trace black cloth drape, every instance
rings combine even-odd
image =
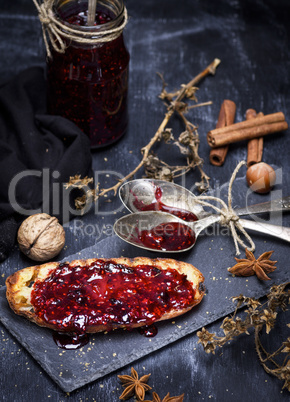
[[[59,116],[53,116],[46,114],[46,86],[44,70],[39,67],[33,67],[22,72],[11,81],[0,88],[0,260],[4,260],[8,255],[15,242],[16,233],[19,223],[32,211],[39,209],[43,212],[56,216],[62,223],[68,219],[68,207],[64,193],[64,183],[68,182],[70,176],[78,175],[85,176],[91,173],[91,156],[89,139],[75,124]]]

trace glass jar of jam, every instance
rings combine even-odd
[[[129,54],[124,43],[122,29],[118,30],[124,23],[126,10],[122,0],[98,0],[94,24],[88,26],[88,0],[56,0],[53,8],[54,18],[61,23],[61,38],[66,46],[63,53],[51,45],[51,56],[47,63],[48,105],[48,114],[60,115],[74,122],[90,139],[92,148],[98,148],[114,143],[125,133],[128,121],[127,103]]]

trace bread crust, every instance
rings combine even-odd
[[[40,326],[49,328],[59,331],[55,326],[45,322],[35,314],[31,302],[31,298],[32,286],[35,281],[43,281],[61,264],[57,262],[50,262],[40,265],[33,266],[17,271],[6,279],[6,297],[11,308],[16,314],[21,315]],[[71,267],[78,266],[84,266],[89,265],[97,261],[111,261],[117,264],[123,264],[128,266],[133,269],[139,265],[147,265],[156,267],[161,270],[174,269],[180,273],[185,274],[195,290],[195,297],[192,305],[186,308],[176,310],[176,309],[164,314],[159,320],[155,322],[171,319],[185,313],[190,310],[201,301],[204,295],[205,291],[203,284],[204,278],[201,272],[191,264],[167,258],[160,258],[152,259],[145,257],[137,257],[132,259],[124,257],[119,258],[112,258],[108,259],[102,258],[98,258],[83,260],[74,260],[69,263]],[[106,331],[108,328],[103,325],[96,325],[87,327],[87,332],[92,333]],[[139,323],[132,325],[131,323],[130,328],[136,328],[144,325],[144,323]],[[128,325],[117,325],[112,328],[126,328]]]

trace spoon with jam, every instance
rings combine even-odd
[[[178,217],[166,212],[154,211],[144,211],[146,212],[133,213],[122,217],[115,222],[114,227],[115,233],[123,240],[133,245],[144,249],[165,252],[177,252],[189,250],[193,247],[200,232],[220,219],[217,215],[212,215],[204,219],[187,222]]]
[[[182,252],[191,249],[194,245],[199,234],[208,227],[221,220],[219,215],[206,212],[200,204],[196,203],[194,194],[183,187],[166,181],[147,179],[138,179],[126,183],[120,187],[119,195],[123,203],[132,214],[122,217],[115,223],[114,228],[115,233],[126,242],[144,249],[162,252]],[[290,241],[290,229],[274,225],[239,219],[244,228],[264,233]],[[283,199],[259,204],[235,210],[238,215],[244,215],[255,213],[290,209],[289,196]]]
[[[119,192],[120,199],[127,209],[131,212],[160,211],[166,212],[176,216],[185,221],[192,222],[212,214],[205,211],[201,205],[196,202],[196,196],[190,191],[184,187],[170,182],[160,180],[148,179],[137,179],[125,183],[120,187]],[[236,215],[248,215],[258,213],[281,211],[290,211],[290,196],[253,205],[247,205],[247,207],[235,209]]]
[[[131,212],[160,211],[166,212],[176,216],[185,221],[192,222],[201,218],[205,215],[208,215],[200,204],[196,203],[194,194],[185,188],[176,184],[161,180],[145,179],[137,179],[125,183],[120,187],[119,192],[120,199],[127,209]]]
[[[219,214],[211,214],[202,219],[189,222],[185,221],[178,217],[169,213],[160,211],[144,211],[130,214],[122,217],[115,222],[114,227],[115,233],[122,239],[130,244],[147,250],[172,253],[188,251],[195,245],[198,235],[204,230],[215,223],[219,222],[220,218]],[[286,241],[290,242],[290,228],[259,222],[242,219],[238,220],[244,228],[252,230],[268,235],[274,236]]]

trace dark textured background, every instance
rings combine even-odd
[[[209,151],[205,138],[207,131],[214,127],[222,100],[226,98],[234,100],[237,105],[236,121],[241,121],[247,108],[252,107],[266,114],[283,110],[289,123],[289,73],[290,69],[289,46],[289,16],[290,6],[288,1],[266,0],[192,1],[154,0],[138,1],[126,1],[130,19],[125,33],[127,45],[131,55],[130,74],[130,123],[127,135],[117,145],[93,153],[95,171],[106,171],[99,176],[102,188],[111,185],[116,178],[109,170],[125,174],[140,161],[139,149],[147,143],[158,127],[163,117],[164,107],[158,97],[161,86],[156,72],[162,72],[171,90],[188,81],[218,56],[222,62],[215,77],[210,77],[201,83],[197,98],[200,102],[212,100],[213,106],[193,110],[190,114],[191,120],[198,125],[201,142],[200,155],[204,158],[206,171],[211,178],[211,185],[215,189],[229,180],[232,171],[239,160],[246,158],[246,144],[232,145],[224,167],[218,168],[210,166],[208,156]],[[215,356],[205,354],[201,346],[197,344],[197,338],[194,333],[133,363],[139,373],[152,372],[150,384],[163,398],[168,391],[173,395],[186,394],[185,401],[255,401],[258,397],[264,401],[289,400],[289,394],[286,390],[281,391],[282,383],[264,372],[256,355],[252,336],[240,336],[238,340],[218,351]],[[67,395],[60,389],[11,335],[1,325],[1,397],[3,401],[117,401],[122,390],[115,375],[129,373],[130,365]],[[44,50],[41,30],[32,0],[16,0],[8,3],[1,0],[0,29],[0,81],[4,82],[14,77],[17,72],[34,65],[44,65]],[[74,221],[66,228],[67,243],[58,259],[62,259],[111,235],[111,226],[116,218],[126,212],[120,209],[120,200],[110,195],[99,204],[97,214],[92,211],[87,215]],[[283,195],[289,195],[289,132],[266,137],[263,160],[281,169]],[[290,335],[285,326],[289,319],[289,312],[280,316],[277,330],[263,339],[265,347],[269,349]],[[1,265],[1,286],[6,277],[17,269],[30,265],[30,261],[19,255],[17,247],[10,259]],[[203,243],[207,240],[212,250],[195,264],[202,270],[202,265],[213,264],[219,241],[212,236],[208,239],[202,238]],[[287,263],[289,245],[280,243],[277,247],[276,259]],[[157,150],[170,164],[175,157],[174,151],[164,145]],[[199,178],[198,172],[191,172],[182,183],[190,189]],[[216,277],[224,276],[227,266],[220,257],[215,264]],[[182,128],[178,120],[173,120],[170,125],[177,136]],[[267,239],[265,246],[259,246],[257,253],[265,251],[272,242]],[[218,321],[207,328],[216,332],[222,322]],[[233,249],[228,245],[227,259],[234,256]],[[288,214],[283,221],[285,225],[290,226]],[[254,201],[263,201],[265,197],[257,196]],[[104,233],[98,236],[97,229]]]

